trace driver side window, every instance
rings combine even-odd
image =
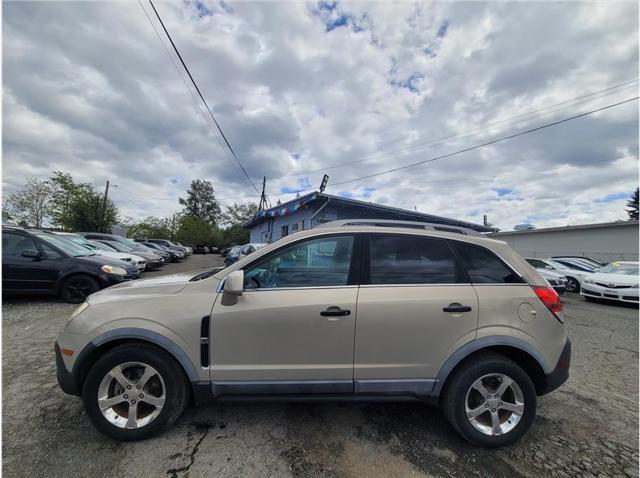
[[[266,258],[244,271],[244,289],[265,289],[299,287],[342,286],[347,285],[349,274],[354,240],[354,236],[335,236],[301,242],[285,248]]]

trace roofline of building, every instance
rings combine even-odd
[[[532,229],[521,231],[508,231],[493,233],[489,235],[492,237],[499,237],[530,234],[574,230],[589,229],[615,227],[635,225],[637,227],[640,223],[640,221],[634,220],[636,221],[622,221],[577,225],[571,225],[538,229]]]
[[[436,222],[440,221],[444,224],[454,225],[471,229],[481,232],[492,232],[496,229],[482,225],[419,212],[369,202],[322,193],[316,191],[291,200],[269,209],[267,211],[274,209],[285,207],[290,203],[294,203],[310,196],[315,195],[319,198],[325,198],[328,200],[335,201],[357,206],[364,206],[385,212],[398,213],[425,219],[425,222]],[[242,224],[242,228],[248,228],[261,223],[268,217],[256,217]]]

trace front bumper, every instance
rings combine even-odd
[[[547,394],[555,390],[563,384],[569,377],[569,371],[571,359],[571,349],[572,347],[570,338],[568,336],[557,363],[553,371],[545,375],[545,379],[544,384],[538,392],[538,395],[542,395]]]
[[[56,374],[58,383],[63,392],[73,395],[80,395],[80,392],[71,372],[66,369],[59,345],[56,341],[55,346]]]
[[[602,299],[613,300],[630,303],[639,303],[639,288],[620,288],[618,289],[602,287],[597,284],[587,283],[583,283],[583,284],[580,294],[586,297],[598,298]]]

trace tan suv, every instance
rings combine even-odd
[[[180,274],[121,284],[91,295],[73,314],[55,344],[59,384],[65,392],[82,396],[89,417],[100,432],[121,440],[142,440],[178,418],[189,402],[260,397],[267,399],[307,398],[415,400],[438,403],[455,429],[466,439],[478,445],[496,447],[512,443],[528,430],[536,414],[536,397],[554,390],[567,379],[571,352],[558,295],[532,267],[504,243],[458,227],[395,222],[341,221],[289,236],[258,251],[228,267],[197,274]]]

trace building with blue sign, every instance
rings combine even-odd
[[[460,226],[482,232],[494,232],[492,228],[481,225],[433,215],[342,197],[317,192],[313,192],[266,210],[262,210],[251,220],[242,225],[250,231],[250,243],[269,243],[296,232],[314,227],[325,222],[342,219],[387,219],[412,221]]]

